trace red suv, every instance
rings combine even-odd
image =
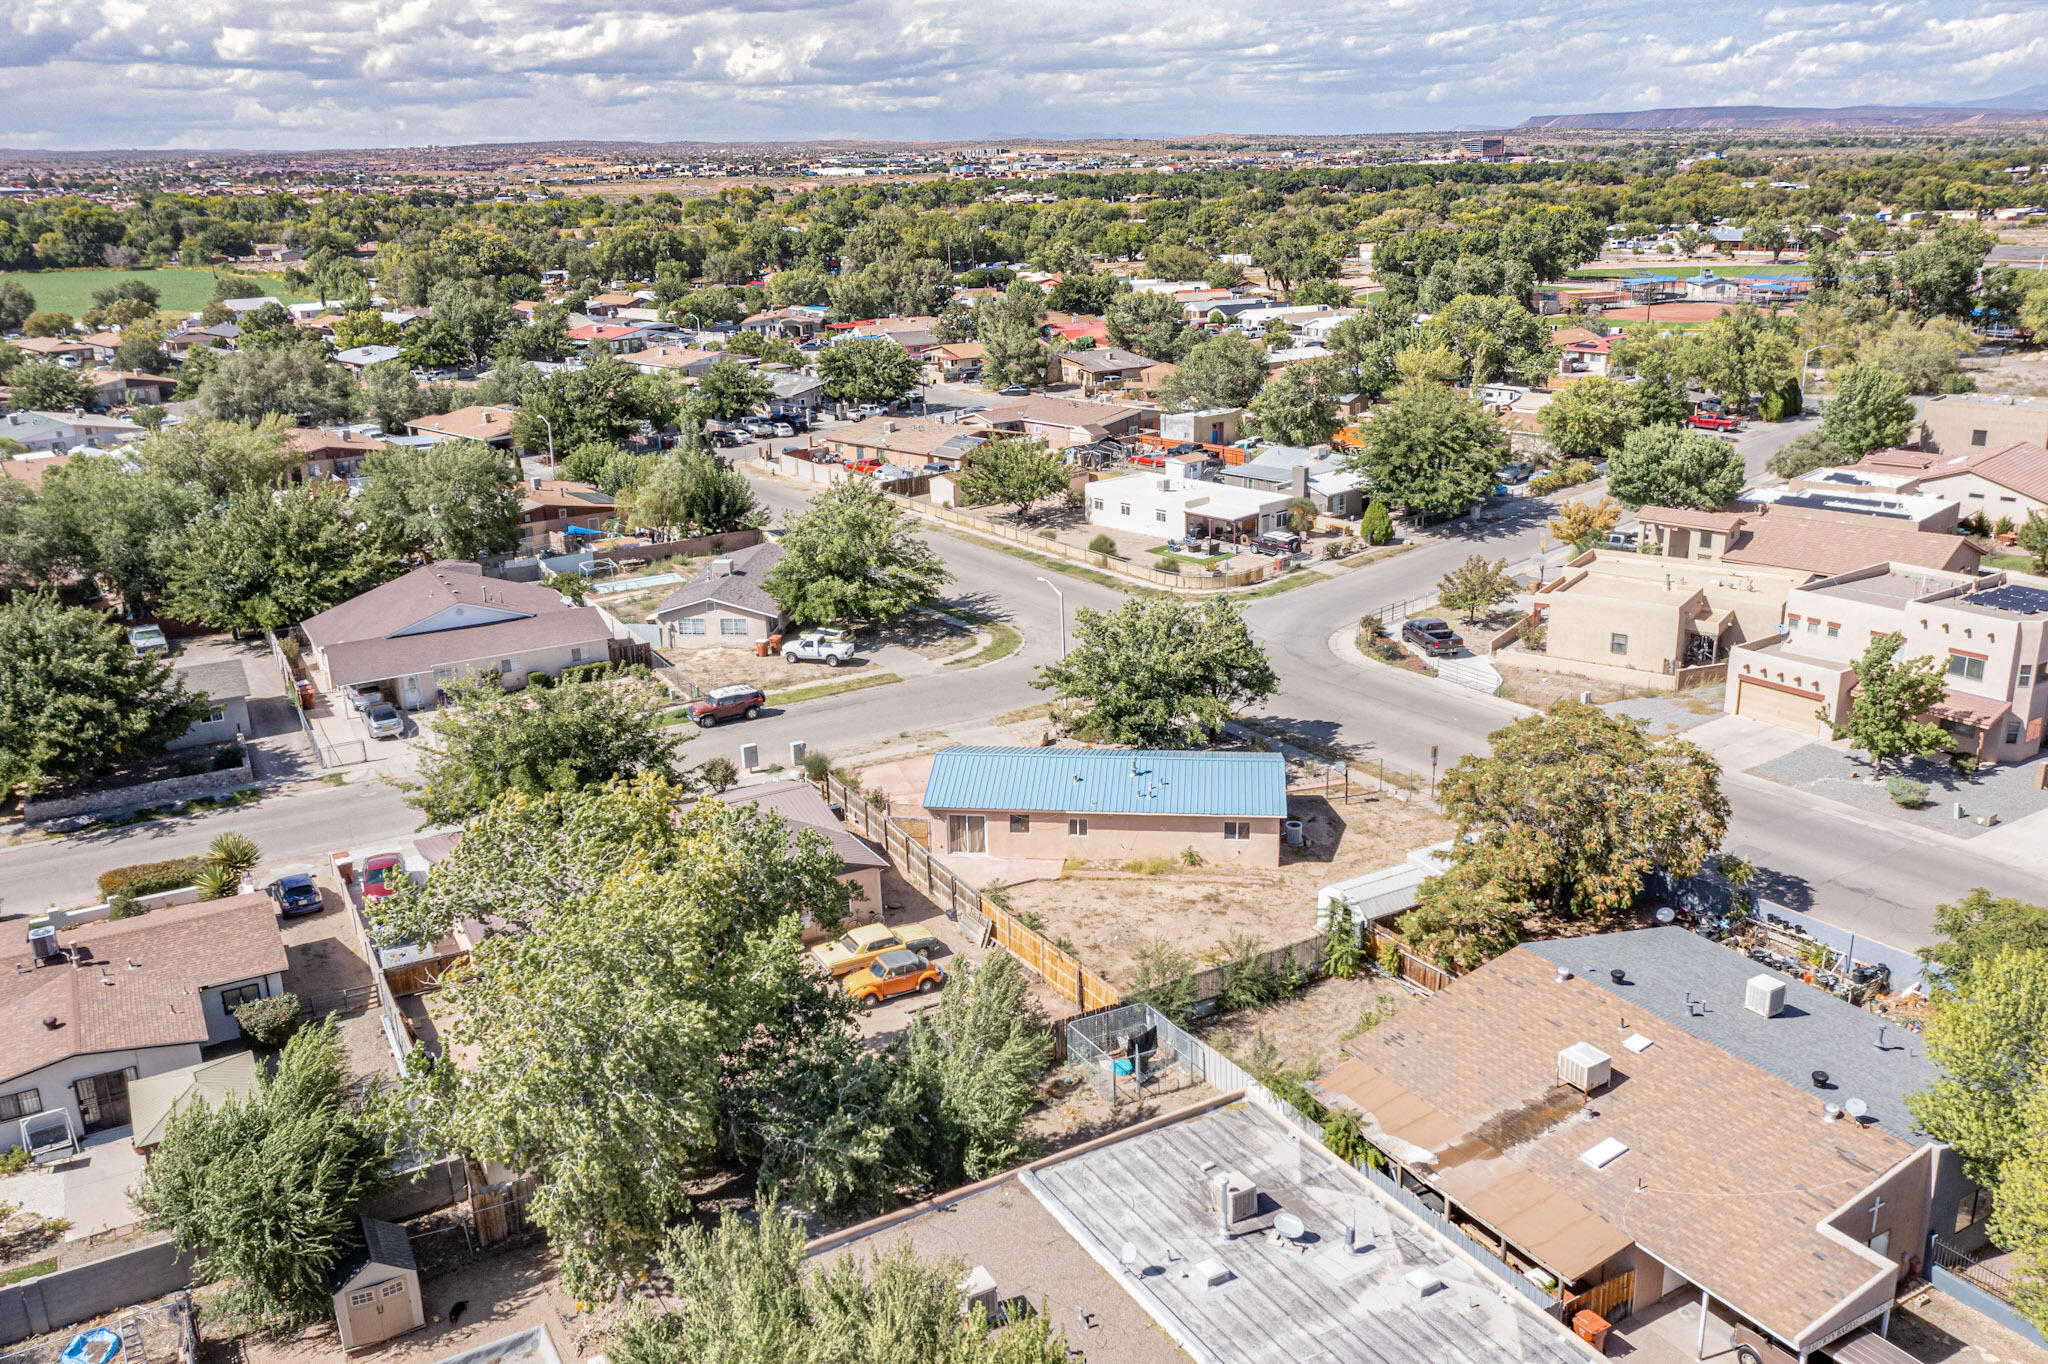
[[[765,695],[759,688],[746,685],[735,685],[716,689],[689,703],[688,714],[700,727],[709,728],[722,719],[741,717],[748,719],[756,718],[765,702]]]

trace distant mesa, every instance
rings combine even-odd
[[[1707,129],[1807,129],[1889,127],[1956,127],[2009,122],[2038,122],[2048,118],[2048,112],[2022,105],[2011,108],[1989,108],[1978,106],[1897,106],[1873,105],[1833,108],[1750,106],[1714,106],[1667,108],[1636,111],[1537,115],[1524,120],[1518,130],[1572,130],[1605,131]]]

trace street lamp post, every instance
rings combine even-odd
[[[541,420],[547,431],[549,459],[549,468],[551,473],[557,473],[555,445],[551,421],[545,416],[535,411],[533,414],[537,420]]]
[[[1066,616],[1063,591],[1040,574],[1036,580],[1045,585],[1054,592],[1059,601],[1060,623],[1060,656],[1063,661],[1067,654],[1067,639]]]
[[[1808,362],[1812,354],[1820,350],[1829,348],[1833,343],[1821,343],[1805,350],[1802,354],[1800,373],[1800,389],[1802,397],[1802,407],[1805,394]]]

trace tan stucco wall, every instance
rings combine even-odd
[[[1668,662],[1683,658],[1684,623],[1697,614],[1704,597],[1698,592],[1668,594],[1664,600],[1636,601],[1600,594],[1595,583],[1547,597],[1544,614],[1548,622],[1546,652],[1550,656],[1662,674]],[[1615,653],[1611,647],[1613,634],[1626,635],[1626,653]]]
[[[1157,857],[1177,858],[1191,846],[1206,865],[1279,866],[1280,820],[1276,818],[1251,819],[1252,835],[1248,840],[1224,840],[1222,817],[1076,814],[1089,822],[1087,836],[1069,836],[1067,814],[1031,813],[1026,832],[1011,832],[1007,811],[929,811],[933,851],[947,852],[948,813],[982,814],[986,820],[986,855],[998,858],[1121,860]]]
[[[775,632],[771,622],[751,613],[715,607],[694,613],[678,613],[661,621],[664,645],[684,649],[723,648],[739,648],[751,650],[763,639]],[[687,614],[700,617],[705,621],[705,634],[682,634],[676,625]],[[743,622],[747,627],[745,634],[724,634],[721,621],[732,620]]]
[[[517,655],[518,670],[505,675],[503,680],[508,687],[522,687],[527,677],[534,673],[557,675],[566,667],[605,661],[609,655],[606,643],[601,640],[580,646],[584,654],[579,658],[571,657],[576,646],[565,645],[523,652]],[[438,704],[439,694],[436,671],[431,669],[418,675],[420,690],[417,700],[405,690],[403,675],[393,678],[387,691],[409,710]],[[478,673],[496,670],[500,659],[488,659],[454,666],[456,678],[465,679]]]
[[[1925,402],[1919,423],[1920,443],[1923,449],[1943,453],[1960,453],[1975,449],[1995,449],[2021,441],[2048,445],[2048,404],[2009,405],[1994,402],[1943,400]],[[1981,443],[1972,440],[1976,430],[1987,433]]]

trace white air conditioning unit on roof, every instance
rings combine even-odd
[[[1257,1217],[1259,1206],[1259,1193],[1257,1187],[1249,1177],[1237,1171],[1221,1171],[1212,1177],[1212,1200],[1224,1229],[1228,1230]]]
[[[1581,1041],[1561,1050],[1558,1055],[1558,1078],[1560,1083],[1571,1086],[1588,1095],[1606,1086],[1611,1080],[1611,1057],[1589,1043]]]
[[[1745,1007],[1750,1011],[1766,1018],[1775,1017],[1782,1012],[1785,1004],[1787,984],[1784,978],[1771,974],[1760,974],[1747,979],[1745,994]]]

